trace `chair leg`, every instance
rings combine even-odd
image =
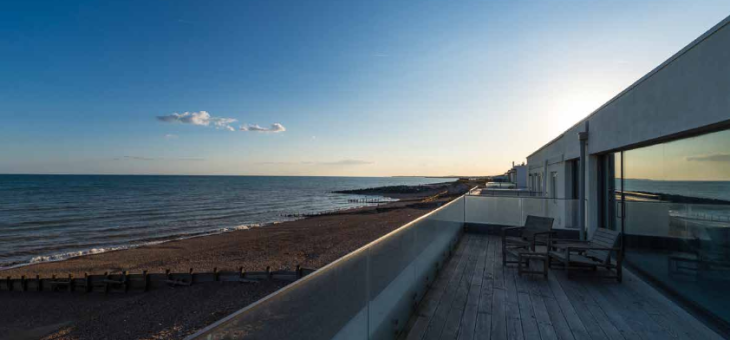
[[[502,255],[502,263],[503,267],[506,266],[506,254],[505,243],[503,239],[501,243]]]

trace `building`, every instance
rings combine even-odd
[[[527,171],[527,167],[524,163],[520,165],[514,165],[513,161],[512,167],[506,174],[508,177],[510,182],[515,184],[516,188],[521,189],[527,189],[527,178],[528,180]]]
[[[527,157],[529,185],[531,190],[544,192],[547,197],[578,199],[578,228],[588,237],[598,228],[623,230],[626,261],[631,267],[697,312],[715,321],[723,328],[728,329],[730,324],[730,295],[724,293],[724,288],[730,281],[730,27],[728,18],[714,27],[578,123]]]

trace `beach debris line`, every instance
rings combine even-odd
[[[169,269],[162,273],[149,273],[146,269],[142,273],[130,274],[127,270],[120,273],[108,273],[90,275],[86,272],[83,277],[75,277],[70,274],[64,277],[53,275],[49,278],[42,278],[38,275],[32,278],[28,278],[24,275],[19,278],[8,276],[0,280],[0,291],[37,292],[78,292],[89,293],[93,292],[114,293],[126,293],[131,291],[146,292],[150,290],[168,287],[182,287],[200,284],[209,284],[217,282],[238,282],[248,284],[253,284],[264,280],[295,281],[315,271],[315,269],[304,268],[297,264],[295,270],[281,270],[273,271],[268,266],[265,271],[257,271],[247,272],[240,266],[237,271],[219,271],[217,267],[211,272],[195,273],[192,267],[186,273],[173,273]]]

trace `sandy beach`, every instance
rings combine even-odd
[[[396,193],[400,201],[378,206],[366,207],[245,230],[75,258],[63,261],[44,263],[2,271],[0,276],[43,276],[94,273],[130,271],[164,272],[167,268],[174,272],[185,272],[192,268],[197,272],[212,271],[215,266],[220,270],[236,270],[239,266],[248,271],[262,271],[268,266],[273,270],[292,269],[299,265],[308,268],[319,268],[436,208],[454,198],[456,193],[446,194],[439,189],[408,194]],[[251,284],[218,283],[157,290],[145,293],[111,294],[81,294],[4,292],[0,294],[0,304],[13,307],[0,309],[0,338],[35,339],[179,339],[283,287],[287,283],[270,281]]]

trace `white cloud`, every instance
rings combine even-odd
[[[177,135],[173,134],[167,134],[163,137],[166,139],[177,139],[178,137]]]
[[[115,158],[116,161],[122,160],[141,161],[204,161],[204,158],[173,158],[157,157],[135,156],[124,156],[120,158]]]
[[[282,124],[278,123],[274,123],[268,128],[262,127],[258,125],[247,124],[240,127],[241,132],[242,131],[259,132],[264,132],[277,133],[286,131],[286,129]]]
[[[730,154],[729,154],[718,153],[714,154],[694,156],[687,157],[687,161],[708,162],[730,162]]]
[[[362,160],[350,159],[344,159],[342,160],[330,162],[317,162],[314,164],[321,165],[332,165],[347,166],[366,165],[373,164],[374,162]]]
[[[199,112],[186,112],[182,114],[174,113],[169,115],[157,116],[157,119],[163,122],[172,123],[179,123],[203,126],[209,126],[211,125],[218,129],[225,129],[231,131],[236,130],[230,125],[238,120],[232,118],[216,117],[211,116],[208,112],[204,111]]]

